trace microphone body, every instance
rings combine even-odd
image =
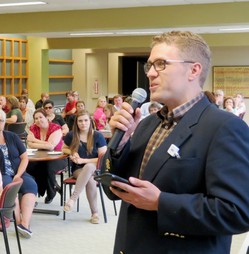
[[[136,108],[140,107],[147,97],[147,94],[145,90],[141,88],[138,88],[134,90],[132,94],[132,100],[130,104],[135,112]],[[114,150],[116,150],[123,137],[125,133],[126,132],[116,128],[113,135],[108,144],[108,148]]]

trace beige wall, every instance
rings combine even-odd
[[[43,60],[44,49],[48,49],[47,39],[42,37],[27,37],[28,41],[29,49],[29,86],[28,88],[29,92],[29,96],[33,101],[34,103],[38,100],[40,99],[40,94],[44,91],[48,91],[49,87],[47,86],[49,85],[48,81],[48,75],[47,71],[49,71],[43,68],[44,58]],[[46,75],[47,79],[47,80],[44,80],[44,75]],[[47,65],[48,67],[48,63],[47,61]]]
[[[79,90],[81,97],[85,102],[90,112],[94,112],[97,100],[97,97],[102,95],[111,97],[119,92],[118,86],[119,84],[118,70],[119,56],[128,55],[138,55],[145,51],[142,48],[141,52],[139,49],[124,50],[119,52],[111,52],[111,50],[96,50],[94,51],[90,49],[75,49],[73,52],[74,65],[73,66],[73,73],[74,77],[73,84],[73,90]],[[47,40],[44,38],[28,37],[29,43],[29,71],[30,75],[29,84],[30,97],[35,101],[39,98],[41,91],[46,90],[46,84],[42,84],[42,49],[48,49]],[[232,46],[220,47],[215,46],[211,47],[212,53],[212,66],[227,65],[249,65],[249,57],[248,59],[249,46]],[[204,87],[204,90],[208,90],[212,91],[212,71],[211,69],[208,78]],[[99,94],[95,95],[93,92],[93,84],[97,78],[99,85]],[[248,110],[245,116],[245,121],[249,124],[249,98],[245,100]]]

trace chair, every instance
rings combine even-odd
[[[6,129],[9,131],[16,133],[25,145],[26,147],[27,145],[27,132],[25,130],[27,123],[25,122],[18,122],[16,123],[10,123],[6,125]]]
[[[69,178],[64,179],[63,183],[64,185],[63,191],[64,195],[64,204],[66,201],[66,188],[67,184],[69,187],[69,192],[71,197],[71,192],[72,186],[76,184],[76,179],[71,176],[69,176]],[[104,220],[105,223],[107,223],[107,218],[105,206],[104,200],[102,187],[101,183],[97,183],[96,181],[97,186],[99,189],[100,196],[102,208]],[[100,163],[102,155],[98,159],[97,165],[96,174],[98,174],[99,170]],[[116,216],[117,216],[117,212],[116,205],[115,201],[113,201],[114,211]],[[63,211],[63,220],[67,219],[66,218],[66,213],[67,212]],[[77,204],[77,212],[79,212],[79,199],[78,197]],[[70,174],[70,169],[69,172]]]
[[[19,236],[17,228],[16,220],[14,211],[15,205],[15,201],[19,190],[24,180],[20,179],[19,180],[12,182],[9,184],[5,186],[1,195],[0,200],[0,212],[1,226],[1,230],[3,233],[6,251],[7,254],[10,254],[10,250],[8,241],[7,230],[6,230],[9,226],[10,225],[10,221],[13,221],[16,235],[19,252],[20,254],[22,253]]]

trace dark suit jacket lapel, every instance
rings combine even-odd
[[[152,181],[162,167],[170,157],[169,153],[167,152],[172,143],[175,145],[181,150],[181,146],[185,140],[189,138],[192,134],[191,127],[197,123],[200,117],[203,112],[210,104],[210,103],[205,96],[203,99],[196,104],[189,110],[175,127],[171,133],[154,153],[151,157],[146,166],[144,170],[143,179],[146,180]]]

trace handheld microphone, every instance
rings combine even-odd
[[[140,88],[136,88],[132,93],[132,100],[130,104],[134,110],[135,112],[136,108],[140,107],[142,103],[146,100],[147,96],[147,92],[144,89]],[[113,135],[108,144],[108,148],[113,149],[111,150],[116,150],[123,137],[125,133],[125,132],[121,130],[116,128]]]

